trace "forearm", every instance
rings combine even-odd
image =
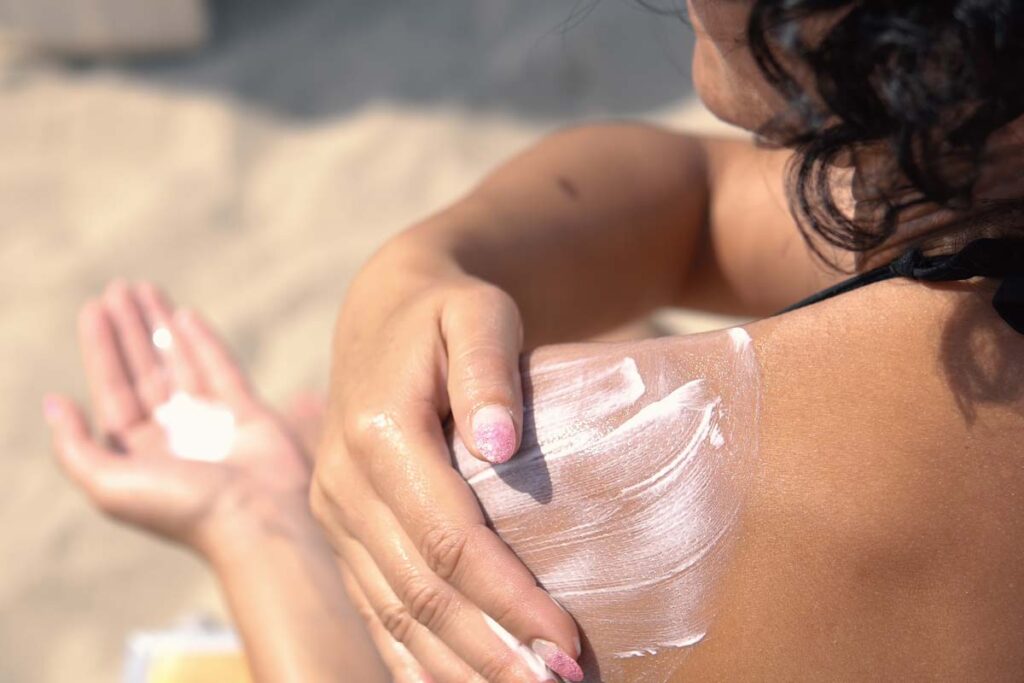
[[[285,507],[271,505],[223,528],[231,530],[221,536],[222,540],[204,551],[217,575],[245,645],[252,672],[256,680],[272,682],[307,682],[344,680],[385,681],[389,679],[360,617],[347,598],[333,554],[307,509],[303,498]]]
[[[584,336],[634,318],[655,307],[675,302],[698,248],[706,218],[707,186],[703,148],[698,140],[643,125],[611,124],[573,129],[553,135],[498,169],[463,200],[399,237],[392,251],[435,262],[497,285],[513,296],[522,313],[528,346]]]

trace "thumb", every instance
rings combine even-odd
[[[50,427],[59,464],[71,480],[81,488],[97,509],[118,520],[162,535],[176,541],[186,541],[173,526],[176,516],[182,505],[186,505],[197,489],[193,470],[190,477],[189,463],[161,457],[141,458],[133,454],[115,452],[100,445],[90,432],[82,411],[72,400],[51,394],[44,399],[44,415]]]
[[[448,352],[448,391],[455,426],[468,449],[478,458],[495,464],[507,462],[518,449],[522,426],[523,405],[519,359],[522,343],[522,323],[516,303],[499,288],[485,286],[459,295],[448,302],[442,316],[442,331]]]
[[[97,443],[91,434],[80,408],[72,401],[62,396],[48,395],[44,400],[44,415],[52,433],[54,445],[60,464],[68,476],[77,484],[102,508],[108,508],[116,492],[114,484],[122,465],[118,456]]]

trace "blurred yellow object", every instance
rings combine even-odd
[[[166,631],[136,633],[128,641],[123,679],[124,683],[251,683],[252,679],[237,635],[230,629],[220,626],[198,623]]]
[[[209,24],[204,0],[0,0],[0,34],[19,45],[74,56],[111,56],[174,52],[189,50],[199,47],[208,38]]]
[[[252,683],[244,657],[240,653],[226,654],[190,655],[167,657],[151,663],[146,683]]]

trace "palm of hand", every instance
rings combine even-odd
[[[164,428],[151,418],[133,428],[124,436],[125,458],[133,463],[134,469],[124,504],[116,516],[175,539],[187,539],[202,532],[201,527],[249,494],[259,492],[304,494],[309,476],[306,464],[298,445],[270,413],[260,411],[236,417],[232,448],[222,462],[201,462],[184,459],[170,450]]]
[[[201,545],[210,527],[255,496],[304,496],[309,477],[308,465],[296,440],[278,419],[254,397],[241,371],[213,332],[193,313],[174,313],[159,291],[149,284],[132,287],[114,283],[100,301],[85,305],[80,320],[81,345],[99,426],[108,442],[101,445],[89,435],[80,411],[64,399],[51,399],[47,406],[55,431],[62,464],[103,510],[114,517],[190,545]],[[230,411],[234,424],[225,456],[215,463],[185,459],[171,449],[168,426],[157,421],[156,414],[174,392],[183,392],[207,405]],[[155,330],[160,330],[160,349],[153,342]]]

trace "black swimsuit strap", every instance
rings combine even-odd
[[[918,249],[909,250],[889,264],[856,276],[824,290],[785,309],[782,313],[787,313],[871,284],[901,277],[924,282],[960,281],[978,277],[987,277],[1003,280],[993,299],[993,305],[998,314],[1018,333],[1024,334],[1024,240],[1007,238],[999,239],[985,238],[972,242],[956,253],[936,256],[926,256]]]

